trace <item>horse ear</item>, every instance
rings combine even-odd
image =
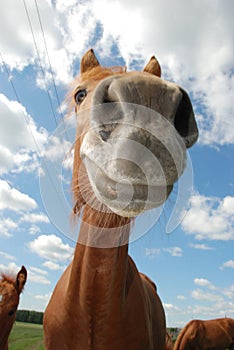
[[[156,56],[152,56],[151,58],[145,67],[143,71],[155,75],[159,77],[161,77],[161,68],[158,61],[155,57]]]
[[[27,278],[27,271],[25,267],[23,266],[22,266],[20,271],[18,273],[16,277],[16,282],[15,280],[16,287],[19,293],[19,295],[22,291],[26,282]]]
[[[94,53],[93,49],[91,49],[86,52],[81,61],[80,68],[80,70],[81,74],[86,72],[87,71],[100,65],[99,62],[96,57]]]

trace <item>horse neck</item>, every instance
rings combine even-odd
[[[119,217],[115,214],[111,213],[105,214],[98,212],[90,208],[85,208],[80,229],[78,240],[75,251],[71,269],[71,274],[69,284],[69,290],[71,299],[76,298],[79,294],[81,304],[87,305],[87,298],[97,301],[98,295],[108,304],[108,298],[113,299],[115,294],[124,297],[125,284],[127,275],[128,257],[128,241],[130,230],[130,224],[129,219]]]

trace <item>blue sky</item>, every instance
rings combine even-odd
[[[189,180],[193,179],[193,190],[185,195],[189,197],[186,216],[182,222],[173,216],[173,230],[169,234],[167,229],[177,197],[176,193],[172,194],[163,209],[159,220],[147,231],[148,217],[141,217],[143,234],[137,239],[132,239],[129,250],[139,269],[150,276],[157,284],[159,293],[164,305],[169,326],[182,326],[192,318],[205,319],[226,316],[234,317],[234,169],[233,165],[234,143],[234,119],[233,102],[234,82],[233,1],[182,0],[178,2],[166,0],[146,0],[143,7],[142,1],[102,1],[48,0],[29,1],[3,0],[0,17],[0,105],[0,270],[16,272],[23,263],[29,271],[27,285],[21,299],[20,308],[44,310],[52,291],[62,272],[71,260],[75,243],[70,232],[61,232],[61,226],[43,203],[46,191],[50,192],[52,188],[41,189],[39,181],[41,155],[57,161],[63,149],[67,150],[70,144],[64,139],[62,148],[50,135],[58,135],[61,130],[61,116],[66,114],[65,106],[62,102],[73,78],[78,73],[80,58],[92,45],[102,65],[126,65],[129,70],[142,69],[152,55],[156,55],[162,67],[162,78],[181,84],[190,93],[200,132],[199,142],[189,150],[192,167],[188,173]],[[69,166],[65,162],[63,188],[68,201]],[[61,210],[61,202],[54,200],[55,212]],[[68,215],[70,208],[68,202],[66,210],[64,215]],[[33,30],[33,36],[30,28],[29,19]],[[57,86],[54,90],[53,78]]]

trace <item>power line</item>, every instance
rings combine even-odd
[[[11,85],[18,103],[22,105],[21,101],[20,100],[19,96],[14,85],[13,81],[8,68],[3,57],[2,53],[0,51],[0,55],[3,65],[8,77],[8,81],[9,81]],[[39,157],[41,157],[40,150],[40,148],[35,138],[30,125],[25,115],[23,113],[25,121],[31,134],[37,150]]]
[[[27,6],[25,0],[23,0],[23,2],[29,25],[35,48],[39,64],[42,74],[44,81],[47,94],[49,101],[49,102],[54,119],[56,126],[58,126],[58,125],[54,110],[51,97],[49,91],[46,80],[46,75],[44,70],[42,64],[39,53],[39,50],[36,41],[30,17]]]
[[[44,166],[47,172],[49,179],[50,182],[57,195],[60,202],[64,202],[61,199],[60,194],[57,189],[57,188],[54,183],[53,178],[52,178],[48,167],[46,162],[43,157],[42,157],[40,148],[34,135],[30,124],[24,113],[23,112],[24,119],[29,131],[30,132],[34,143],[36,148],[36,152],[39,157],[44,164]],[[3,65],[8,77],[8,81],[9,81],[13,90],[18,103],[21,105],[22,105],[18,94],[15,86],[14,85],[10,72],[5,61],[1,52],[0,51],[0,55],[2,62]]]
[[[23,0],[24,6],[28,20],[35,47],[38,60],[44,81],[48,98],[50,103],[50,105],[52,112],[56,125],[57,126],[58,126],[51,98],[47,84],[46,79],[45,71],[44,71],[40,57],[38,48],[33,30],[33,29],[29,14],[25,0]],[[58,198],[61,202],[61,199],[58,191],[51,176],[50,172],[45,161],[42,156],[40,148],[34,135],[30,124],[28,119],[27,119],[25,114],[24,113],[24,118],[31,135],[36,148],[36,152],[43,162],[51,183],[51,184],[58,196]],[[1,52],[0,53],[0,57],[2,61],[2,63],[7,74],[9,83],[10,83],[16,98],[17,102],[22,105],[18,94],[16,88],[14,84],[9,70]],[[58,103],[60,104],[55,82],[54,83],[55,89]],[[51,71],[52,73],[52,69],[51,67]],[[54,82],[54,77],[53,80]]]
[[[64,117],[63,114],[61,110],[61,101],[60,101],[57,89],[55,82],[54,76],[52,68],[50,59],[47,45],[44,31],[42,23],[39,9],[38,5],[37,0],[35,0],[35,4],[37,12],[38,19],[40,24],[41,32],[42,32],[43,40],[47,57],[48,58],[49,68],[52,79],[53,85],[55,92],[58,105],[60,114],[63,120]]]
[[[12,78],[9,71],[4,59],[3,58],[2,54],[0,51],[0,55],[5,71],[6,71],[8,76],[8,80],[10,83],[14,92],[16,99],[18,102],[19,104],[20,102],[20,100],[14,85],[12,79]]]

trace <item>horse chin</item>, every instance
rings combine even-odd
[[[173,189],[173,185],[168,185],[164,184],[156,186],[154,185],[139,183],[132,183],[126,179],[124,183],[117,182],[112,179],[99,167],[92,161],[87,158],[85,160],[86,168],[91,186],[97,199],[114,213],[124,217],[134,217],[148,210],[161,206],[166,200]]]
[[[130,218],[134,218],[148,210],[154,209],[154,208],[158,207],[163,204],[163,201],[160,205],[160,203],[148,203],[141,201],[134,201],[130,203],[128,203],[124,208],[124,203],[119,203],[119,207],[118,205],[113,206],[112,203],[102,203],[109,207],[110,210],[120,216]]]

